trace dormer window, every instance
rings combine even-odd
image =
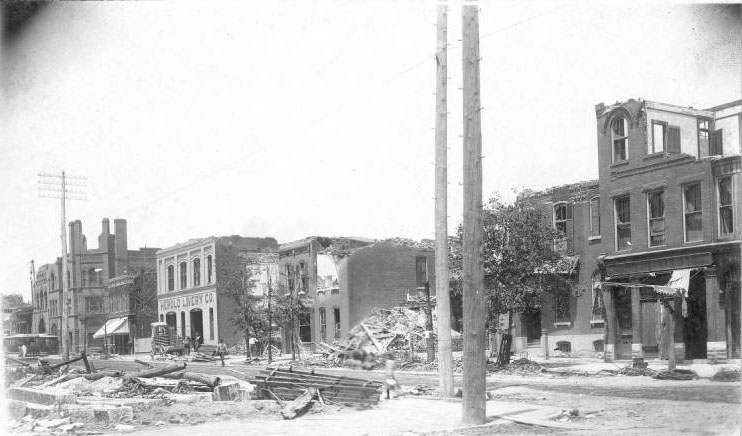
[[[614,163],[628,160],[628,123],[626,119],[622,117],[616,117],[611,123],[612,150],[613,160]]]

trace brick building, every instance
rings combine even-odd
[[[102,221],[102,230],[98,238],[98,248],[88,248],[87,239],[82,232],[82,223],[78,220],[69,223],[68,269],[66,278],[69,292],[67,296],[68,330],[71,351],[80,352],[90,346],[101,346],[105,339],[96,337],[98,332],[109,321],[116,317],[110,309],[117,300],[112,300],[108,284],[145,270],[154,270],[156,248],[141,248],[137,250],[129,250],[127,242],[127,224],[125,219],[114,219],[114,234],[111,234],[109,220],[105,217]],[[62,301],[60,297],[62,289],[62,261],[60,256],[55,263],[43,265],[38,269],[34,282],[32,299],[33,311],[33,333],[61,334]],[[130,336],[128,324],[118,323],[116,334]]]
[[[194,239],[157,251],[157,293],[159,321],[166,322],[174,340],[200,335],[206,345],[215,346],[221,338],[229,347],[244,342],[243,333],[238,331],[230,320],[235,314],[235,303],[226,292],[225,285],[228,274],[232,274],[227,265],[236,265],[241,268],[249,268],[256,273],[259,282],[255,292],[264,292],[268,278],[275,274],[276,256],[270,254],[276,252],[278,244],[274,238],[256,238],[235,236]]]
[[[740,150],[742,126],[742,100],[704,110],[634,99],[610,106],[596,104],[599,181],[556,188],[531,195],[531,199],[549,211],[555,226],[572,230],[565,233],[573,254],[579,257],[579,264],[570,298],[574,310],[568,323],[549,320],[547,314],[555,311],[553,302],[544,301],[539,326],[550,333],[550,343],[561,343],[559,348],[572,351],[604,348],[608,358],[668,357],[670,343],[667,331],[660,327],[668,322],[669,313],[675,313],[674,354],[677,359],[706,359],[716,361],[739,355],[740,238],[742,185],[740,173]],[[521,319],[516,332],[522,344],[528,343],[528,319]],[[675,292],[680,288],[688,290],[684,296]],[[599,319],[604,307],[605,319]]]
[[[2,310],[2,334],[7,335],[31,333],[33,307],[31,303],[24,302],[21,294],[2,295],[0,302]]]
[[[298,241],[282,244],[279,249],[279,271],[283,287],[296,295],[306,295],[312,303],[311,312],[298,321],[298,338],[304,344],[309,345],[320,342],[330,342],[341,339],[343,334],[370,314],[374,308],[386,308],[404,305],[410,296],[416,296],[423,292],[428,281],[433,296],[435,287],[434,266],[434,251],[431,244],[426,245],[403,240],[376,241],[363,238],[342,238],[310,237]],[[290,345],[290,329],[285,329],[287,337],[283,340],[284,352]]]

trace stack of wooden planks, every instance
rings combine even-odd
[[[290,369],[266,368],[251,380],[256,386],[256,395],[262,399],[275,399],[281,402],[293,400],[312,388],[317,391],[318,400],[324,403],[347,406],[368,406],[377,404],[380,398],[382,383],[380,382],[347,377],[340,377]]]

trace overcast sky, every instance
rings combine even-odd
[[[81,218],[90,249],[96,246],[103,216],[128,220],[129,248],[164,247],[192,238],[213,235],[274,236],[282,243],[310,235],[434,238],[433,203],[436,11],[434,2],[397,2],[298,1],[292,2],[67,2],[48,5],[2,52],[3,125],[0,166],[0,293],[21,292],[30,298],[29,262],[50,263],[60,254],[58,201],[38,198],[37,173],[62,171],[87,178],[87,201],[72,201],[68,208],[68,221]],[[484,197],[500,192],[509,199],[513,189],[533,189],[597,178],[595,103],[639,98],[704,108],[740,98],[740,14],[738,6],[666,5],[553,1],[481,3],[480,22]],[[449,15],[449,224],[451,232],[461,220],[461,17],[459,4],[452,3]]]

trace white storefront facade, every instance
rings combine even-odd
[[[219,339],[218,303],[216,281],[215,247],[217,238],[210,237],[191,240],[157,251],[157,260],[158,318],[162,322],[166,322],[171,333],[180,338],[201,336],[203,344],[216,345]]]

